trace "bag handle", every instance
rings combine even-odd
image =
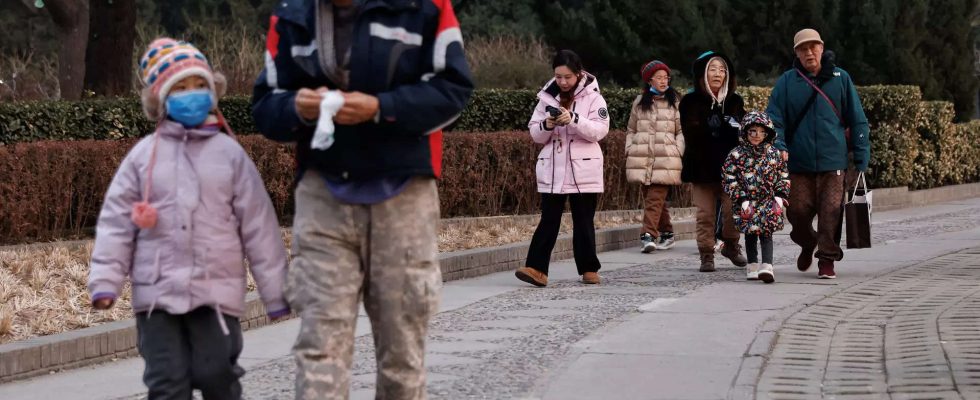
[[[864,172],[860,172],[856,180],[855,179],[855,184],[852,193],[851,202],[855,196],[860,186],[864,191],[865,195],[868,193],[868,189],[866,181]]]

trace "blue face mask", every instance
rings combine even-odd
[[[207,118],[213,106],[212,96],[210,90],[206,89],[197,89],[176,93],[169,96],[166,100],[166,105],[168,116],[175,121],[180,123],[186,128],[196,127],[201,125]]]
[[[664,92],[661,92],[651,85],[649,91],[650,89],[650,92],[657,96],[665,95],[664,94]],[[668,89],[670,88],[668,85]]]

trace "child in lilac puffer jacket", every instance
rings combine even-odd
[[[224,91],[224,77],[213,72],[204,55],[190,44],[163,37],[151,43],[138,68],[145,88],[142,94],[143,107],[148,117],[157,122],[156,131],[136,144],[123,161],[109,186],[97,226],[88,285],[95,309],[109,309],[119,295],[126,276],[133,285],[132,307],[136,315],[139,352],[146,362],[144,377],[151,398],[190,398],[192,389],[199,389],[205,398],[240,398],[242,369],[236,363],[243,346],[239,319],[245,312],[246,276],[245,257],[258,285],[259,293],[270,318],[281,318],[290,312],[282,293],[287,257],[274,208],[255,166],[236,140],[217,107],[217,97]]]

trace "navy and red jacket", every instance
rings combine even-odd
[[[300,171],[312,167],[332,181],[365,180],[391,177],[424,176],[441,177],[442,129],[457,119],[473,91],[473,83],[463,49],[462,36],[450,0],[366,0],[360,7],[354,23],[350,54],[348,91],[360,91],[379,98],[380,118],[357,125],[337,125],[334,144],[328,150],[312,150],[309,145],[316,125],[300,119],[295,107],[295,96],[298,88],[339,87],[327,77],[320,64],[316,39],[316,2],[325,0],[283,0],[271,18],[265,56],[265,67],[253,88],[252,113],[259,131],[268,138],[282,142],[297,142],[297,160]]]

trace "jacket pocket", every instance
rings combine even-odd
[[[576,185],[580,187],[591,186],[601,186],[603,179],[603,158],[583,157],[585,158],[572,158],[572,169],[573,179]]]
[[[161,255],[162,251],[159,247],[153,248],[146,248],[149,246],[141,246],[137,245],[133,263],[131,278],[133,285],[153,285],[159,280],[160,274]]]
[[[554,173],[553,161],[550,156],[546,157],[539,156],[536,163],[536,169],[537,183],[540,185],[551,185],[553,181]]]

